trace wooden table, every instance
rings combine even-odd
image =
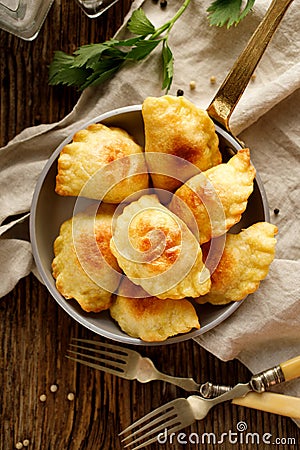
[[[32,275],[20,281],[14,290],[0,301],[1,321],[0,329],[1,355],[0,378],[1,393],[0,402],[0,450],[13,450],[17,443],[29,440],[28,449],[33,450],[123,449],[117,434],[133,421],[160,405],[177,397],[186,395],[183,391],[161,382],[155,382],[145,385],[120,379],[73,363],[64,357],[71,337],[95,338],[94,334],[79,325],[60,308],[49,294],[46,288]],[[5,144],[24,128],[41,123],[48,123],[60,120],[71,110],[80,94],[71,88],[49,87],[47,83],[48,66],[55,50],[73,51],[81,44],[104,41],[116,31],[129,7],[132,0],[122,0],[100,18],[92,20],[87,18],[73,0],[56,0],[36,40],[27,42],[0,30],[1,64],[1,146]],[[297,449],[300,441],[300,431],[291,419],[234,406],[229,404],[222,404],[211,411],[206,419],[185,430],[188,439],[189,433],[193,432],[204,438],[203,449],[246,449],[280,448]],[[176,345],[139,348],[143,355],[151,356],[160,370],[179,376],[192,376],[200,381],[213,380],[220,383],[230,383],[248,380],[250,373],[237,361],[223,363],[191,341]],[[216,439],[220,441],[222,433],[236,432],[239,421],[247,423],[247,432],[258,433],[261,444],[246,444],[238,434],[238,444],[225,437],[223,443],[212,445],[204,433],[215,433]],[[262,442],[263,433],[272,433],[272,439],[295,438],[296,445],[267,445]],[[156,449],[182,449],[183,445],[175,442],[164,445],[156,444],[150,447]],[[200,445],[190,444],[184,448],[200,448]],[[59,388],[56,392],[49,391],[52,384]],[[75,397],[73,401],[67,398],[69,393],[74,393]],[[46,402],[39,401],[42,394],[46,394]]]

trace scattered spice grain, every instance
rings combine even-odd
[[[277,215],[279,214],[280,210],[277,208],[274,209],[274,214]]]
[[[182,89],[178,89],[177,92],[177,96],[183,96],[184,95],[184,91]]]
[[[45,402],[47,398],[48,397],[44,394],[42,394],[42,396],[41,394],[39,398],[41,402]]]
[[[70,401],[73,401],[75,397],[74,393],[70,393],[67,395],[67,399]]]
[[[215,76],[211,76],[210,78],[210,82],[211,84],[215,84],[216,82],[216,77]]]
[[[191,81],[190,81],[189,85],[191,90],[195,90],[196,86],[196,82],[193,80]]]
[[[58,386],[54,384],[50,386],[50,391],[54,393],[57,392],[58,388]]]

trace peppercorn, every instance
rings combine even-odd
[[[166,8],[167,6],[167,0],[161,0],[160,3],[160,7],[162,8]]]
[[[177,96],[183,96],[184,95],[184,91],[182,89],[178,89],[177,92]]]
[[[274,214],[277,215],[279,214],[280,210],[277,208],[274,209]]]

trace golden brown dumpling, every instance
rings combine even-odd
[[[268,275],[269,267],[275,256],[275,248],[276,240],[274,237],[278,231],[276,226],[266,222],[258,222],[237,234],[227,234],[225,246],[222,256],[215,270],[211,275],[212,284],[210,292],[202,297],[195,300],[199,303],[225,304],[233,301],[238,301],[257,290],[261,281]],[[208,253],[209,242],[204,247],[203,252]]]
[[[106,309],[111,305],[112,293],[117,289],[121,276],[118,264],[110,249],[111,229],[111,224],[115,206],[103,203],[97,212],[97,207],[92,207],[68,220],[61,225],[60,232],[54,243],[54,257],[52,265],[53,275],[56,280],[56,286],[59,292],[67,299],[74,298],[86,312],[99,312]]]
[[[111,203],[120,203],[127,197],[137,191],[148,187],[148,175],[143,150],[124,129],[109,127],[99,123],[91,125],[75,134],[72,142],[63,148],[58,159],[58,173],[56,179],[56,193],[65,196],[82,196]]]
[[[219,236],[223,234],[235,224],[240,221],[242,213],[246,210],[248,199],[253,190],[253,182],[255,175],[255,170],[250,161],[250,153],[249,149],[242,149],[225,164],[221,164],[210,169],[195,176],[190,179],[176,191],[169,206],[170,210],[176,214],[189,225],[192,230],[195,227],[188,223],[189,219],[188,213],[191,212],[198,228],[200,244],[207,242],[213,237]]]
[[[154,186],[158,188],[173,191],[189,178],[196,173],[194,166],[203,171],[220,163],[222,159],[218,146],[218,137],[216,133],[214,124],[205,110],[200,109],[184,97],[166,95],[158,98],[149,97],[144,100],[142,107],[142,113],[145,126],[145,147],[147,162]],[[184,164],[184,160],[188,162],[193,164]],[[151,155],[152,151],[156,154]]]
[[[141,298],[131,298],[118,296],[110,308],[111,316],[117,321],[121,329],[130,336],[142,339],[143,341],[154,342],[164,341],[169,337],[182,333],[188,333],[192,328],[199,329],[200,326],[196,312],[192,304],[186,299],[177,300],[167,299],[162,300],[155,297]]]
[[[144,195],[138,200],[125,207],[121,215],[117,217],[111,241],[111,250],[117,259],[120,266],[131,281],[140,286],[149,294],[156,297],[177,299],[187,297],[195,297],[207,293],[210,287],[209,270],[203,265],[201,248],[193,234],[183,222],[160,203],[156,195]]]

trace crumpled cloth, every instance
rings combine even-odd
[[[299,60],[300,48],[299,30],[300,12],[299,5],[295,1],[290,7],[257,68],[255,78],[250,82],[230,120],[231,130],[251,148],[251,158],[264,184],[269,202],[271,221],[278,226],[276,258],[272,264],[267,278],[262,282],[258,291],[247,298],[233,315],[220,325],[196,339],[199,344],[224,361],[237,358],[253,372],[260,371],[300,354],[300,229],[299,225],[300,171],[299,167],[300,157],[300,64]],[[26,276],[34,267],[27,231],[23,236],[20,230],[27,223],[17,224],[18,220],[10,221],[10,216],[21,213],[20,222],[30,208],[34,188],[44,164],[60,142],[92,118],[112,109],[133,104],[140,104],[146,96],[161,96],[161,52],[157,51],[146,60],[137,64],[128,64],[111,80],[104,85],[84,91],[72,112],[58,123],[37,126],[24,130],[5,147],[0,150],[0,190],[1,194],[0,211],[0,256],[1,272],[0,297],[9,292],[21,277]],[[206,12],[211,0],[193,0],[188,8],[173,28],[169,40],[175,59],[175,71],[171,94],[176,95],[177,89],[182,89],[188,98],[202,108],[207,108],[228,72],[262,18],[270,2],[266,0],[257,0],[251,13],[237,26],[229,29],[209,27]],[[143,8],[150,19],[157,27],[172,17],[181,4],[181,0],[172,0],[164,10],[150,0],[136,0],[118,33],[121,38],[126,34],[125,25],[132,11],[143,3]],[[279,388],[282,392],[300,396],[300,382],[296,379]],[[191,90],[188,85],[194,79],[197,89]],[[211,76],[215,77],[216,84],[210,82]],[[274,214],[274,209],[279,209],[279,214]]]

